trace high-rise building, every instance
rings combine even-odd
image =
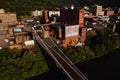
[[[56,42],[56,43],[60,45],[61,46],[67,47],[71,46],[75,46],[79,41],[79,25],[68,25],[70,26],[66,25],[60,25],[62,26],[58,25],[54,25],[50,26],[50,31],[51,29],[50,36],[55,38],[53,38]]]
[[[61,22],[62,24],[75,25],[79,25],[80,27],[84,27],[84,9],[79,10],[77,9],[63,9],[65,10],[61,10],[60,13]]]
[[[93,15],[97,16],[102,15],[103,15],[102,6],[99,5],[95,5],[93,8]]]

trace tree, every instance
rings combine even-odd
[[[66,49],[64,53],[69,57],[67,58],[71,58],[70,59],[73,63],[77,63],[82,62],[89,59],[94,57],[94,53],[93,52],[88,46],[84,46],[84,47],[79,46],[75,48],[72,48]]]
[[[35,56],[35,54],[34,54],[28,50],[27,49],[17,50],[16,48],[16,50],[5,48],[7,49],[4,49],[0,50],[0,79],[5,80],[17,80],[17,79],[19,80],[27,78],[37,74],[42,73],[48,70],[47,64],[46,63],[40,52]],[[37,56],[39,57],[36,57]]]
[[[56,9],[54,8],[61,6],[57,4],[56,5],[53,1],[47,0],[14,0],[10,1],[12,0],[9,0],[5,1],[0,1],[0,7],[6,10],[6,12],[13,12],[17,13],[17,16],[24,16],[32,14],[29,12],[36,10],[36,9],[39,10],[45,10],[46,9],[51,10]]]

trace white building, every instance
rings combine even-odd
[[[36,10],[35,11],[31,11],[31,15],[36,17],[37,16],[42,16],[43,14],[43,10],[40,11]]]
[[[104,14],[103,9],[102,11],[102,6],[98,5],[96,5],[93,7],[93,11],[95,12],[93,12],[95,16],[99,16],[99,15],[103,16]]]
[[[5,10],[4,9],[0,9],[0,14],[5,13]]]
[[[49,11],[49,17],[51,17],[53,15],[60,16],[60,11]]]

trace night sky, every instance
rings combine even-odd
[[[64,5],[69,5],[74,4],[76,6],[80,7],[81,5],[81,7],[85,5],[87,6],[91,6],[96,4],[101,5],[103,5],[103,7],[120,7],[120,0],[55,0],[59,2],[60,2]]]

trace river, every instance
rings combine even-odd
[[[119,63],[120,59],[120,49],[115,49],[117,50],[113,50],[111,51],[107,54],[101,57],[92,59],[93,60],[90,60],[77,64],[76,65],[81,72],[89,79],[87,80],[120,80],[120,61]],[[64,73],[59,69],[56,69],[52,70],[43,74],[27,79],[28,80],[68,80]]]
[[[88,80],[120,80],[120,61],[119,63],[120,59],[120,49],[115,49],[117,50],[113,50],[106,55],[102,56],[103,57],[93,59],[82,63],[76,65],[82,72],[84,74],[88,77]]]

